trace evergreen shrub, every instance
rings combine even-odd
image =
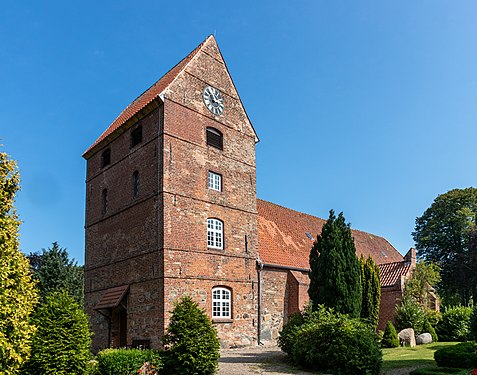
[[[442,315],[442,320],[437,327],[437,333],[442,341],[465,341],[469,340],[471,335],[470,328],[471,322],[472,308],[461,306],[456,306],[452,307],[448,307]]]
[[[385,348],[392,348],[399,347],[399,340],[397,332],[394,326],[391,321],[388,321],[385,329],[381,343],[381,346]]]
[[[37,330],[33,337],[31,357],[26,365],[24,372],[31,375],[56,374],[73,374],[80,375],[86,372],[87,364],[90,359],[91,334],[87,316],[77,302],[65,292],[53,292],[45,297],[32,318]]]
[[[182,298],[175,305],[166,334],[164,338],[164,342],[166,349],[166,355],[164,361],[164,373],[170,374],[185,375],[191,374],[200,375],[214,374],[218,366],[219,352],[220,346],[216,331],[208,317],[190,297],[187,296]]]
[[[301,311],[293,314],[289,317],[288,322],[284,325],[282,330],[278,339],[278,345],[285,353],[290,354],[295,338],[297,332],[299,328],[303,325],[305,321],[304,315]]]
[[[442,367],[461,368],[473,368],[477,367],[477,344],[474,342],[467,342],[463,343],[460,343],[453,346],[445,347],[437,350],[434,354],[434,358],[438,366]]]
[[[396,306],[396,330],[400,331],[407,328],[413,328],[416,335],[423,333],[423,328],[426,317],[425,318],[425,313],[421,306],[417,303],[411,300],[405,299],[400,305]]]
[[[434,328],[426,318],[423,328],[423,332],[426,332],[430,334],[432,338],[432,342],[438,342],[438,336]]]
[[[162,373],[163,361],[163,354],[157,351],[148,349],[106,349],[98,353],[97,358],[97,374],[102,375],[129,375],[137,372],[144,363],[148,362],[160,373]]]
[[[377,336],[371,327],[357,319],[352,319],[345,315],[328,311],[316,314],[312,314],[310,319],[300,326],[294,336],[290,357],[293,363],[301,367],[314,371],[331,372],[335,374],[351,374],[355,375],[366,374],[379,374],[382,362],[382,353],[379,347]]]

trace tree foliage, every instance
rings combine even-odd
[[[412,300],[420,304],[425,309],[430,308],[429,293],[434,290],[433,286],[436,286],[441,279],[440,274],[440,267],[434,263],[431,262],[419,261],[416,266],[410,279],[406,282],[403,294],[403,298]]]
[[[88,318],[78,303],[64,291],[62,292],[52,292],[45,297],[32,318],[38,329],[33,337],[31,357],[25,369],[25,373],[33,375],[52,374],[85,374],[87,363],[90,359],[91,334],[89,328]]]
[[[33,310],[37,300],[37,293],[30,272],[28,260],[19,250],[18,231],[20,223],[16,214],[14,206],[15,195],[19,188],[19,174],[15,162],[9,159],[6,153],[0,151],[0,373],[5,375],[16,374],[22,364],[29,357],[31,337],[34,331],[34,326],[30,324],[29,317]]]
[[[379,275],[379,268],[371,257],[365,260],[362,254],[360,258],[361,278],[362,299],[361,310],[361,318],[367,321],[376,329],[379,319],[380,301],[381,291],[381,287]]]
[[[360,266],[356,255],[356,251],[350,225],[345,223],[345,219],[342,212],[336,217],[332,209],[329,218],[323,227],[322,232],[314,243],[310,255],[310,284],[308,292],[314,309],[320,304],[331,308],[340,313],[348,314],[352,317],[359,317],[361,310],[361,299]]]
[[[54,242],[51,248],[43,249],[41,253],[32,253],[28,255],[33,272],[33,276],[38,283],[40,298],[44,298],[48,294],[54,291],[59,291],[66,290],[68,294],[74,298],[77,302],[83,305],[84,294],[83,290],[84,276],[83,267],[78,265],[74,259],[70,260],[67,250],[59,246],[57,242]]]
[[[220,346],[216,331],[208,317],[190,297],[186,296],[179,300],[175,305],[166,334],[164,338],[164,342],[166,349],[166,354],[164,366],[164,373],[182,375],[209,375],[214,374],[218,366],[219,352]]]
[[[438,196],[422,216],[417,218],[413,236],[419,257],[438,264],[442,267],[441,275],[442,279],[441,286],[444,290],[445,294],[456,293],[460,295],[461,303],[467,306],[472,295],[477,301],[477,230],[476,225],[477,203],[477,188],[467,188],[465,189],[455,189]]]

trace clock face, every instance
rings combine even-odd
[[[222,96],[220,92],[216,89],[212,87],[208,86],[204,90],[203,95],[203,99],[205,104],[210,111],[215,115],[221,115],[224,110],[224,101]]]

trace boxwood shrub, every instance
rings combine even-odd
[[[146,349],[148,350],[134,349],[106,349],[99,352],[97,356],[97,373],[101,375],[129,375],[137,372],[145,362],[150,362],[161,374],[163,359],[163,353],[154,350]]]
[[[366,374],[379,374],[382,362],[382,353],[379,347],[377,336],[372,328],[358,319],[352,319],[344,315],[334,313],[326,308],[319,312],[310,315],[291,337],[293,338],[289,355],[293,363],[301,367],[314,371],[331,372],[335,374],[351,374],[355,375]]]
[[[442,367],[459,368],[464,369],[469,368],[473,368],[477,367],[477,344],[474,342],[466,342],[443,348],[437,350],[434,354],[434,358],[438,366]]]

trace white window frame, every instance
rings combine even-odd
[[[220,219],[210,218],[207,221],[207,243],[209,248],[219,249],[223,249],[223,223]]]
[[[231,319],[232,309],[232,293],[230,289],[223,287],[213,287],[212,290],[212,319]]]
[[[219,192],[222,191],[222,177],[220,174],[210,171],[208,173],[208,188],[212,190],[219,191]]]

